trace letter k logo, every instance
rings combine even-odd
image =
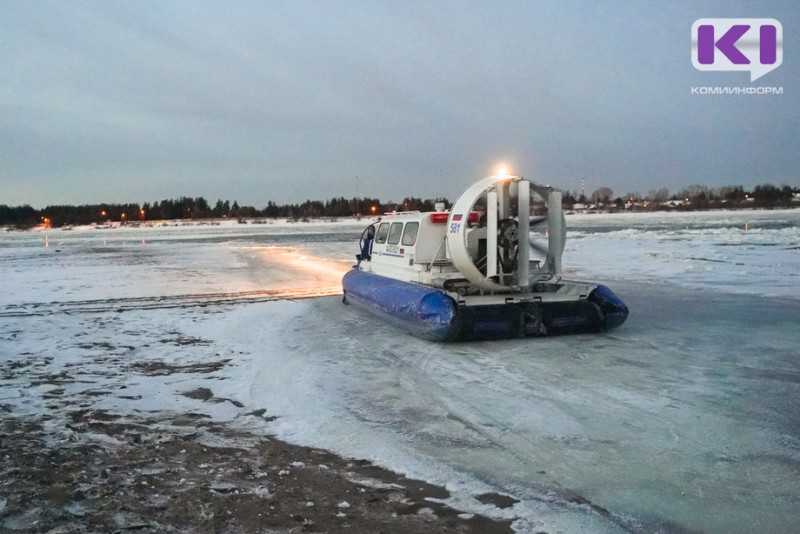
[[[715,48],[722,52],[732,64],[740,65],[743,64],[750,64],[750,60],[736,48],[736,42],[750,29],[750,25],[733,25],[722,36],[718,41],[714,42],[715,34],[713,25],[700,25],[697,30],[698,42],[698,59],[699,63],[709,65],[714,63]]]

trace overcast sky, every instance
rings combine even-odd
[[[261,208],[271,199],[279,203],[358,195],[398,201],[407,196],[456,198],[467,186],[505,162],[515,174],[564,189],[579,190],[584,178],[587,193],[606,185],[618,195],[667,187],[674,193],[691,184],[711,185],[800,184],[800,13],[796,1],[643,2],[639,1],[318,1],[56,1],[0,0],[0,205],[152,201],[185,195],[234,200]],[[785,56],[782,66],[752,83],[747,72],[698,72],[691,63],[691,26],[703,17],[772,17],[783,23]],[[783,87],[783,95],[691,95],[692,86]]]

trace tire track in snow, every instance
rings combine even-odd
[[[0,309],[0,318],[11,317],[31,317],[46,316],[60,313],[73,314],[120,312],[130,310],[139,310],[177,308],[185,308],[255,303],[279,300],[294,300],[338,295],[342,294],[341,285],[306,288],[296,288],[234,292],[120,298],[42,303],[31,303],[8,305]]]

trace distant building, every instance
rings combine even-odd
[[[584,213],[598,209],[595,204],[591,204],[575,203],[572,207],[573,210],[580,213]]]

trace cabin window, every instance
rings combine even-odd
[[[389,223],[381,223],[379,227],[375,238],[375,242],[379,244],[385,244],[389,231]]]
[[[388,244],[394,245],[399,243],[401,236],[402,232],[403,224],[402,222],[396,222],[392,223],[388,238]]]
[[[419,228],[419,222],[406,223],[403,233],[402,240],[402,245],[407,246],[411,246],[415,245]]]

